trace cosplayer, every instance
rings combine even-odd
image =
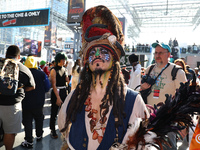
[[[138,117],[141,118],[149,117],[148,111],[140,95],[136,92],[128,88],[127,87],[122,76],[120,66],[120,56],[125,55],[123,48],[124,39],[121,24],[117,18],[106,6],[98,6],[97,7],[91,8],[84,13],[81,24],[82,26],[82,60],[84,65],[80,75],[80,81],[76,87],[76,89],[71,92],[66,99],[59,113],[58,122],[59,129],[65,136],[65,138],[70,149],[82,150],[86,149],[91,150],[107,150],[113,146],[124,143],[125,144],[128,139],[126,131],[129,124],[133,124]]]

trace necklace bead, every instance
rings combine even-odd
[[[101,111],[103,112],[100,119],[99,118],[99,122],[95,116],[94,118],[94,114],[98,114],[98,110],[94,109],[92,109],[91,97],[89,96],[92,94],[89,94],[88,97],[85,102],[84,105],[86,105],[85,109],[86,113],[87,111],[88,113],[87,117],[90,118],[90,129],[92,133],[92,139],[94,140],[98,140],[98,141],[100,144],[103,138],[104,132],[105,134],[106,127],[105,123],[107,120],[106,114],[107,114],[109,109],[105,107],[101,108],[106,110]],[[96,131],[101,129],[102,135],[98,135],[100,134]]]

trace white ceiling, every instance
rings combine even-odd
[[[196,39],[191,39],[191,35],[194,38],[196,34],[200,34],[200,28],[199,30],[200,20],[200,0],[94,0],[92,1],[86,0],[86,9],[98,5],[104,5],[108,7],[117,17],[125,17],[127,21],[128,37],[133,39],[136,43],[142,39],[145,41],[153,39],[147,37],[151,37],[157,35],[158,37],[157,39],[162,37],[164,40],[172,39],[176,37],[180,38],[184,42],[192,42]],[[187,36],[190,36],[189,40],[186,38]],[[186,36],[185,39],[183,37],[184,34]],[[164,35],[167,39],[163,38]]]

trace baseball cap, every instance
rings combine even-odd
[[[167,50],[171,53],[171,47],[170,49],[169,45],[162,43],[164,42],[160,43],[156,42],[151,45],[153,46],[151,47],[156,48],[158,45]]]

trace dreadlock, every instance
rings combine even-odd
[[[100,115],[106,115],[108,112],[109,108],[109,104],[114,106],[113,107],[113,114],[115,118],[115,125],[116,129],[117,129],[119,125],[123,125],[123,119],[126,115],[124,111],[125,98],[124,87],[124,80],[121,74],[120,65],[118,61],[117,62],[113,61],[113,65],[111,69],[111,73],[108,82],[108,84],[106,89],[106,93],[101,101],[103,102],[100,106]],[[83,69],[80,74],[80,81],[71,97],[68,108],[66,111],[67,115],[65,125],[61,132],[64,132],[68,127],[70,123],[75,121],[77,113],[81,111],[84,105],[84,103],[88,96],[90,92],[90,88],[92,81],[92,73],[89,67],[88,63],[86,63]],[[102,113],[102,109],[106,109],[103,111]]]

